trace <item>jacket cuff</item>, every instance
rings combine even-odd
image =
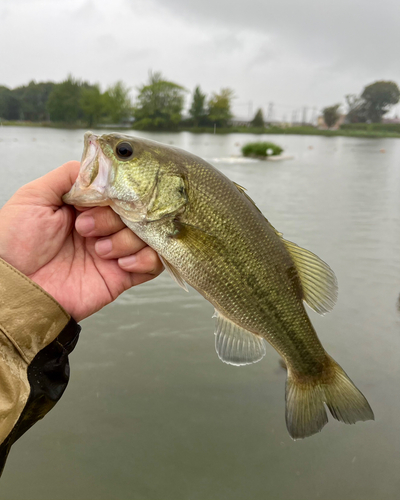
[[[70,319],[68,313],[46,292],[38,285],[0,258],[0,333],[3,333],[28,365],[40,351],[52,342],[65,327]]]
[[[9,418],[4,421],[0,417],[0,441],[3,439],[0,445],[0,477],[11,447],[27,430],[50,411],[61,397],[68,384],[70,370],[68,356],[74,348],[79,338],[80,327],[72,318],[57,338],[36,355],[28,367],[25,376],[27,380],[26,394],[24,394],[25,403],[21,409],[20,404],[14,406],[14,418],[12,423]],[[1,390],[0,395],[3,396]]]

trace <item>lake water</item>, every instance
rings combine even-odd
[[[135,134],[182,147],[210,161],[238,184],[243,185],[270,221],[287,238],[315,252],[335,270],[339,284],[339,300],[333,312],[324,317],[308,312],[326,349],[339,362],[369,400],[377,420],[350,426],[331,420],[321,433],[305,440],[293,442],[286,431],[284,415],[285,373],[272,346],[259,364],[238,368],[221,363],[215,353],[211,305],[193,290],[187,295],[166,273],[154,281],[131,290],[96,315],[82,322],[82,337],[71,358],[71,379],[68,389],[56,407],[13,446],[1,483],[0,498],[6,500],[246,500],[332,500],[392,500],[400,496],[400,313],[397,308],[400,290],[400,139],[331,138],[304,136],[265,136],[282,146],[294,159],[280,162],[244,161],[239,158],[241,144],[262,137],[241,134],[211,135],[139,133]],[[0,204],[20,186],[70,159],[80,159],[84,131],[1,127],[0,132]]]

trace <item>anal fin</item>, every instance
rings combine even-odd
[[[216,317],[215,346],[218,356],[224,363],[240,366],[255,363],[261,360],[266,354],[265,340],[262,338],[240,327],[217,311],[215,311],[214,317]]]

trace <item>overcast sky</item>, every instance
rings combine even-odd
[[[132,88],[133,97],[138,85],[147,80],[149,69],[162,72],[165,77],[188,88],[188,103],[195,86],[199,84],[205,92],[210,93],[226,86],[235,90],[234,112],[243,118],[260,107],[268,114],[268,105],[272,101],[274,118],[291,117],[294,110],[318,108],[344,101],[345,94],[359,94],[365,85],[380,79],[390,79],[400,84],[399,48],[400,44],[400,2],[396,0],[183,0],[0,0],[0,84],[12,87],[27,83],[32,79],[61,81],[70,73],[79,78],[99,83],[103,89],[120,79]]]

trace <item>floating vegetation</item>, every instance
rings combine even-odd
[[[280,155],[283,151],[281,147],[271,142],[256,142],[252,143],[248,143],[242,147],[242,152],[243,156],[249,157],[260,158],[266,158],[270,156],[276,156]]]

